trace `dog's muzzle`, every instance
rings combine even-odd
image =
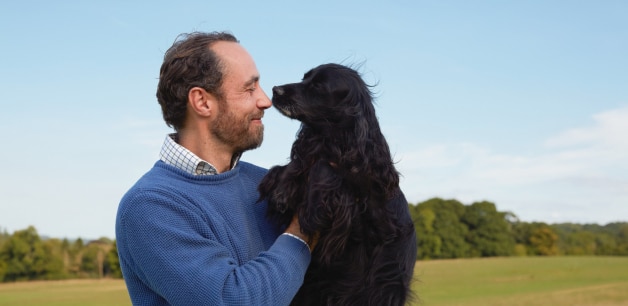
[[[280,86],[274,86],[272,89],[274,95],[283,95],[285,93],[284,89]]]

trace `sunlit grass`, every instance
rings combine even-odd
[[[428,261],[417,261],[415,272],[417,281],[412,285],[421,300],[412,305],[430,306],[450,305],[478,306],[497,305],[520,306],[524,305],[581,306],[587,305],[608,306],[628,305],[628,257],[512,257],[508,258],[470,259]],[[92,280],[43,281],[0,284],[0,305],[6,306],[15,305],[27,306],[36,305],[82,306],[131,305],[123,280]]]
[[[511,257],[505,258],[470,259],[428,261],[418,261],[415,271],[417,280],[413,287],[422,301],[414,304],[427,306],[438,305],[567,305],[628,305],[628,257]]]
[[[24,282],[0,284],[0,305],[7,306],[11,305],[32,306],[38,305],[81,306],[129,305],[131,304],[124,281],[119,279],[105,279],[101,280],[77,280]]]

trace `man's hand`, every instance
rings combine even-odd
[[[310,250],[310,252],[313,250],[316,245],[318,238],[318,234],[313,235],[313,237],[308,236],[301,232],[299,221],[297,216],[296,213],[292,220],[285,232],[285,233],[293,235],[303,240],[308,246]]]

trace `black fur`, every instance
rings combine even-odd
[[[368,86],[354,69],[336,64],[325,64],[308,71],[301,82],[274,87],[272,100],[275,107],[286,116],[301,121],[302,125],[292,149],[288,165],[272,167],[259,186],[261,198],[269,201],[268,214],[281,226],[287,226],[296,212],[303,232],[310,235],[319,234],[319,238],[303,285],[291,305],[404,305],[411,295],[410,287],[416,256],[416,237],[407,202],[399,187],[399,175],[394,166],[387,142],[381,132]]]

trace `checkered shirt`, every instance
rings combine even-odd
[[[218,172],[215,167],[208,162],[202,159],[178,143],[178,135],[174,133],[167,136],[162,146],[160,153],[160,159],[167,164],[171,165],[193,175],[216,175]],[[235,154],[232,160],[232,169],[236,166],[241,154]]]

